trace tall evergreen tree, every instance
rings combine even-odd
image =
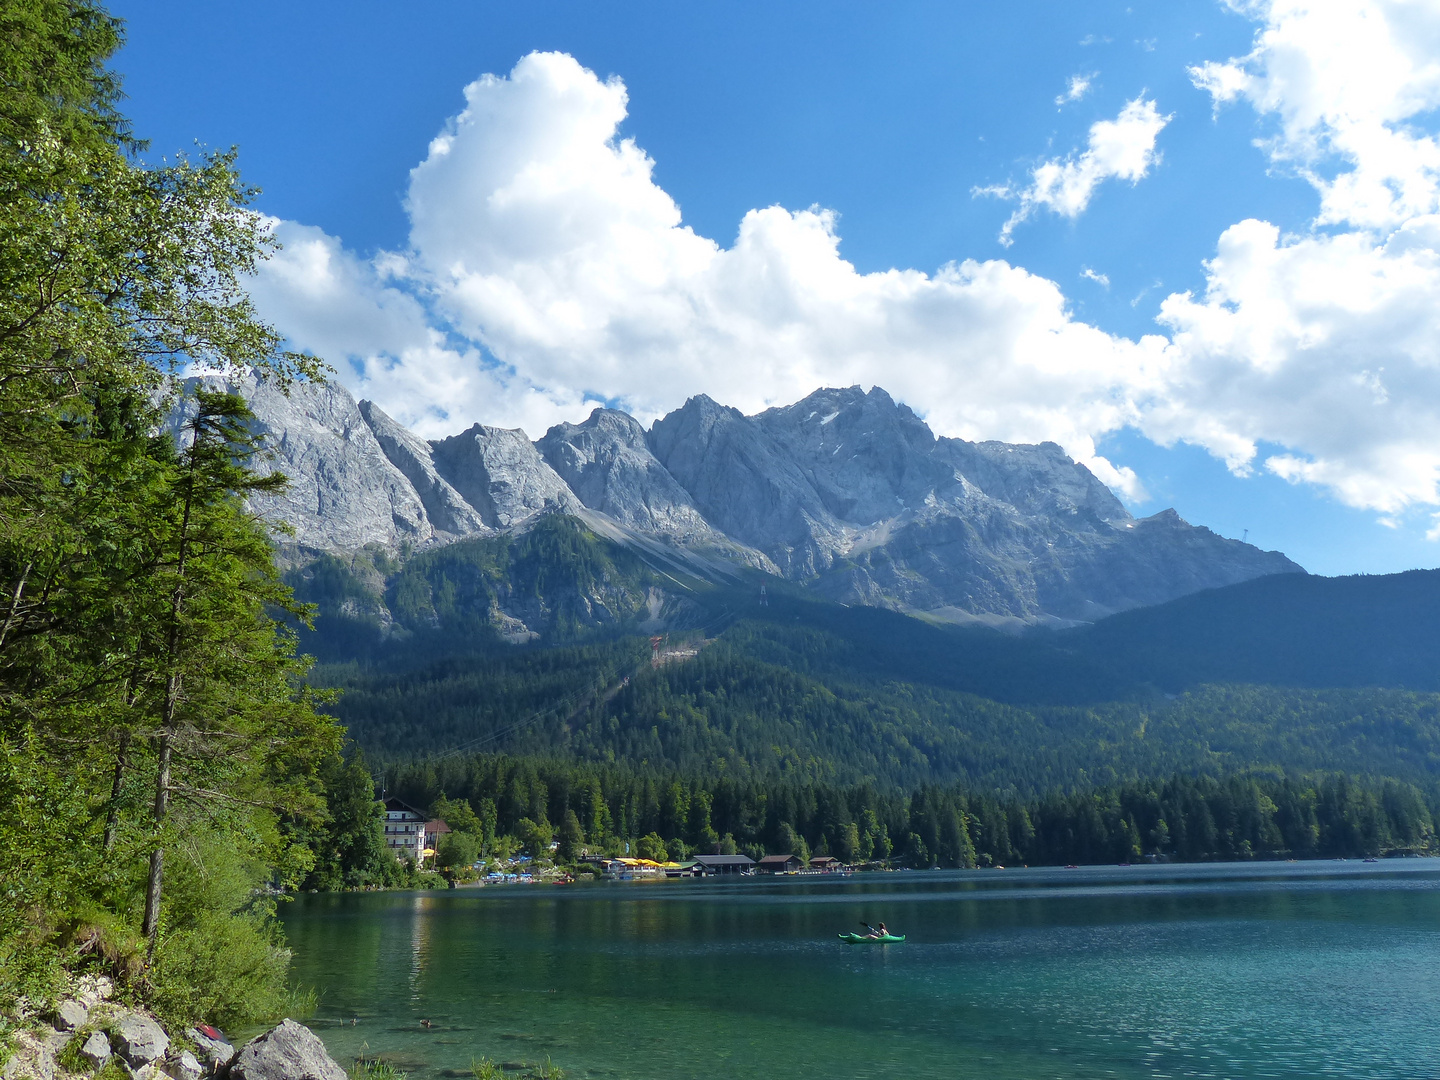
[[[101,940],[139,993],[179,1014],[234,1019],[280,1007],[285,959],[254,887],[259,877],[301,873],[308,854],[280,836],[280,813],[318,814],[315,769],[338,743],[337,728],[311,707],[292,639],[269,614],[281,608],[303,617],[277,578],[266,530],[244,507],[245,497],[282,482],[260,475],[243,405],[227,395],[198,395],[189,442],[181,449],[159,424],[177,373],[193,363],[223,373],[253,372],[280,383],[320,374],[317,360],[284,351],[279,335],[257,319],[242,283],[274,246],[235,171],[233,151],[150,168],[119,109],[120,82],[106,63],[122,42],[122,26],[91,0],[17,0],[0,10],[0,815],[0,867],[10,886],[0,902],[0,998]],[[33,837],[45,837],[45,858],[35,858]]]

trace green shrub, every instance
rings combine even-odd
[[[57,1062],[67,1073],[78,1074],[88,1073],[91,1067],[88,1061],[82,1057],[80,1051],[93,1030],[87,1027],[77,1032],[56,1055]]]
[[[92,1080],[131,1080],[130,1074],[120,1060],[117,1054],[110,1057],[92,1078]]]
[[[362,1054],[355,1061],[348,1073],[351,1080],[406,1080],[407,1074],[399,1070],[391,1063],[382,1059],[376,1058],[367,1059]]]
[[[228,915],[207,913],[195,919],[191,926],[164,936],[150,974],[154,1011],[177,1027],[203,1019],[223,1027],[239,1027],[272,1019],[287,1011],[295,999],[286,980],[290,954],[273,919],[266,913]]]
[[[41,932],[36,928],[28,928],[0,938],[0,1011],[9,1010],[22,996],[32,1002],[52,1002],[63,986],[64,976],[60,952],[49,935]]]

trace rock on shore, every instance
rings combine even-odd
[[[0,1069],[0,1080],[66,1080],[91,1075],[115,1060],[133,1080],[344,1080],[348,1075],[327,1053],[321,1040],[305,1026],[288,1019],[237,1049],[216,1029],[200,1025],[174,1038],[153,1015],[113,1003],[114,986],[105,977],[87,976],[42,1021],[22,1010],[16,1018],[22,1026],[12,1037],[13,1051]]]
[[[311,1030],[287,1018],[281,1024],[252,1040],[239,1051],[228,1071],[230,1080],[346,1080],[346,1072],[329,1057],[322,1042]]]

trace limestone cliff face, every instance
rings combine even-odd
[[[696,508],[690,496],[650,452],[643,427],[630,415],[614,410],[596,408],[584,423],[554,425],[536,445],[543,457],[586,507],[600,512],[628,528],[686,539],[707,539],[719,537]]]
[[[547,463],[522,430],[495,428],[477,424],[461,434],[430,444],[434,463],[440,474],[479,514],[487,526],[499,529],[513,528],[542,513],[555,512],[573,514],[581,510],[581,502]]]
[[[1171,510],[1138,522],[1103,484],[1054,444],[1022,445],[937,438],[921,420],[878,388],[866,393],[857,388],[820,390],[796,404],[747,417],[700,396],[655,424],[649,439],[656,456],[692,495],[701,513],[735,539],[765,552],[787,574],[838,600],[929,611],[944,617],[1084,620],[1267,574],[1300,570],[1292,561],[1188,525]]]
[[[434,462],[430,445],[397,423],[372,402],[361,400],[358,407],[387,458],[411,483],[437,533],[447,533],[456,538],[475,535],[484,535],[493,531],[485,522],[478,511],[448,482],[441,476]]]
[[[825,508],[824,503],[800,467],[756,421],[701,394],[653,425],[648,442],[655,456],[688,493],[708,521],[736,541],[761,550],[788,577],[804,580],[830,564],[829,553],[844,543],[844,529]]]
[[[437,533],[412,482],[390,461],[352,396],[340,385],[295,384],[287,394],[250,376],[236,381],[208,376],[185,380],[184,388],[190,392],[198,385],[213,390],[228,389],[245,397],[256,417],[255,426],[271,458],[259,464],[261,471],[280,471],[290,479],[288,490],[277,496],[256,499],[255,509],[267,518],[290,526],[294,531],[293,542],[314,549],[356,549],[367,544],[428,543]],[[192,399],[183,396],[169,423],[182,438],[184,421],[193,414]]]
[[[1286,558],[1190,525],[1171,510],[1136,520],[1103,484],[1054,444],[1018,445],[935,437],[926,424],[880,389],[822,389],[793,405],[749,417],[700,395],[646,429],[626,413],[599,408],[582,424],[558,424],[535,444],[520,430],[480,426],[429,444],[337,385],[295,387],[289,396],[248,379],[235,387],[248,398],[275,456],[273,466],[293,478],[290,493],[259,505],[263,513],[294,526],[296,543],[315,550],[352,550],[370,543],[428,545],[526,528],[542,515],[563,512],[658,558],[721,558],[784,575],[842,602],[883,605],[961,620],[1085,620],[1268,574],[1302,571]]]

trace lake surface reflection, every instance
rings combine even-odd
[[[472,891],[304,896],[283,911],[299,981],[319,990],[322,1004],[310,1022],[343,1065],[360,1052],[389,1059],[417,1080],[464,1074],[478,1056],[513,1065],[552,1058],[570,1077],[893,1078],[1287,1077],[1410,1078],[1440,1075],[1440,861],[1425,859],[1379,863],[1316,863],[894,873],[835,878],[492,887]],[[845,946],[835,936],[881,919],[910,941],[896,946]]]

